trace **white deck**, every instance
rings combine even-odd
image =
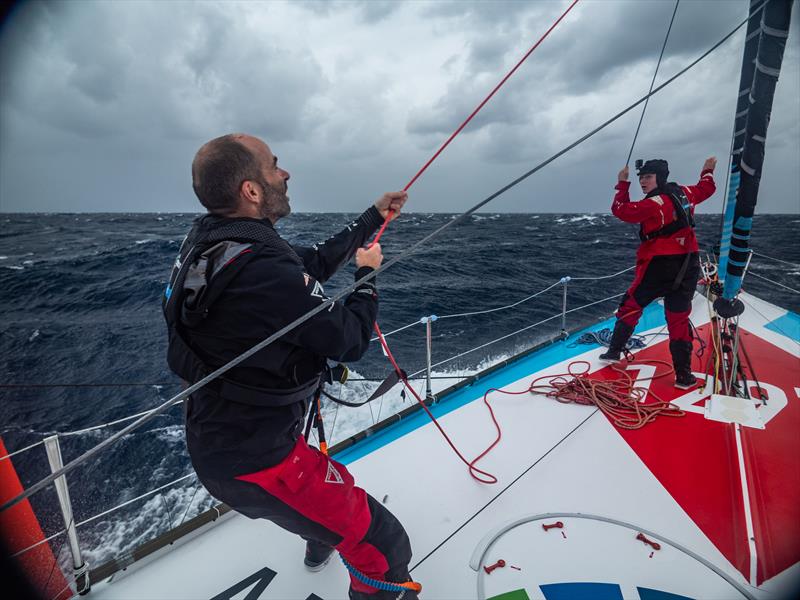
[[[566,528],[544,532],[539,521],[519,526],[498,539],[483,564],[503,558],[509,566],[482,575],[486,598],[524,588],[529,598],[546,598],[541,585],[581,582],[618,585],[624,598],[640,598],[639,587],[695,598],[742,598],[730,584],[703,564],[660,539],[662,550],[654,552],[635,538],[638,527],[650,530],[695,552],[745,587],[749,583],[687,514],[603,415],[591,407],[562,404],[543,397],[528,395],[511,396],[494,393],[489,397],[502,429],[503,441],[478,466],[496,475],[500,482],[492,486],[474,482],[433,426],[421,426],[395,439],[391,431],[367,441],[377,449],[349,463],[352,451],[341,455],[359,484],[393,511],[408,530],[414,552],[413,578],[423,584],[423,598],[478,598],[479,573],[469,568],[470,557],[486,533],[523,516],[544,513],[589,513],[632,523],[634,530],[594,520],[561,518]],[[348,576],[337,558],[321,573],[309,574],[302,568],[303,541],[271,524],[236,515],[206,529],[204,533],[116,574],[110,581],[95,583],[89,597],[116,599],[171,598],[213,598],[267,567],[276,574],[260,595],[250,595],[252,584],[225,598],[306,599],[312,594],[327,600],[347,597]],[[478,385],[463,392],[474,400],[440,417],[440,422],[466,457],[477,456],[494,438],[494,429],[482,401],[483,392]],[[741,319],[741,326],[800,358],[800,345],[778,332],[763,328],[767,320],[749,307]],[[524,372],[506,389],[525,390],[534,374],[566,372],[566,363],[577,358],[597,363],[598,348],[579,355],[572,351],[561,361],[542,364],[539,373]],[[773,598],[772,593],[800,574],[798,563],[758,588],[747,587],[755,597]],[[748,296],[746,300],[771,322],[786,312]],[[709,320],[704,298],[697,297],[692,317],[698,327]],[[658,332],[660,307],[648,317]],[[685,468],[703,468],[702,458]],[[543,360],[534,356],[526,364],[537,365]],[[653,345],[666,338],[656,336]]]

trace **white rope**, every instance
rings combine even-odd
[[[72,582],[69,582],[55,595],[50,599],[53,600],[57,600],[63,593],[69,589],[71,593],[72,592],[71,587],[73,585]],[[72,593],[69,595],[72,596]]]
[[[431,369],[461,357],[465,355],[493,344],[535,327],[562,316],[561,311],[536,323],[532,324],[506,335],[466,351],[453,356],[437,363],[431,365]],[[612,296],[568,310],[565,314],[581,310],[607,301],[622,296],[624,292]],[[425,371],[426,367],[410,375],[412,377]]]
[[[384,339],[385,338],[411,327],[420,324],[424,321],[420,320],[417,320],[392,331],[388,333],[383,334]],[[371,342],[377,341],[380,338],[376,337],[370,339]]]
[[[55,538],[66,533],[66,530],[62,530],[52,535],[37,542],[32,545],[17,552],[13,554],[10,558],[14,558],[39,546],[40,545],[50,541]]]
[[[105,428],[125,422],[129,421],[147,414],[148,414],[155,409],[151,409],[126,417],[113,421],[105,423],[79,430],[68,432],[60,433],[57,435],[65,437],[77,435]],[[182,404],[184,400],[180,400],[176,405]]]
[[[0,457],[0,461],[7,459],[31,449],[32,449],[44,443],[44,439],[34,443],[30,445],[23,448],[19,449],[4,456]]]
[[[460,317],[470,316],[490,313],[515,307],[525,302],[542,294],[559,285],[561,282],[559,281],[527,297],[509,305],[499,307],[485,310],[461,313],[439,316],[438,315],[438,320]]]
[[[634,269],[635,269],[636,265],[630,267],[616,273],[610,275],[594,277],[572,277],[570,281],[581,281],[586,280],[586,281],[607,279],[615,277]]]
[[[127,501],[90,518],[76,524],[76,527],[80,527],[100,518],[137,501],[152,495],[179,482],[192,477],[196,477],[196,473],[194,472],[170,482],[137,497]]]
[[[786,289],[797,294],[800,294],[800,291],[780,283],[758,274],[751,270],[753,269],[749,270],[749,274],[756,277],[778,286]]]
[[[546,292],[563,283],[562,279],[547,287],[518,301],[511,304],[484,310],[452,314],[437,316],[437,320],[478,315],[491,313],[515,307]],[[568,281],[593,281],[613,278],[634,269],[635,265],[625,269],[609,275],[594,277],[570,277]],[[405,325],[388,333],[384,333],[384,339],[394,334],[416,325],[425,323],[423,318]],[[375,336],[371,341],[377,341],[379,337]]]
[[[776,258],[766,255],[762,253],[751,250],[752,253],[758,256],[772,260],[789,265],[795,267],[800,267],[800,264]]]

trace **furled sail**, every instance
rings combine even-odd
[[[731,302],[738,294],[749,255],[749,240],[764,160],[766,137],[776,85],[778,80],[789,30],[793,0],[751,0],[751,13],[744,53],[731,164],[730,190],[721,243],[720,276],[724,278],[723,300]]]

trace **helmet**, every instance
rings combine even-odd
[[[657,185],[662,188],[667,182],[667,178],[669,174],[668,163],[662,159],[651,159],[643,163],[639,160],[636,161],[637,175],[640,176],[648,174],[652,174],[656,175]]]

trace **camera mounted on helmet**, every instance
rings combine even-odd
[[[637,171],[637,175],[641,177],[643,175],[652,174],[656,176],[657,185],[662,188],[667,182],[667,178],[669,174],[668,163],[662,159],[650,159],[645,162],[640,159],[636,159],[635,166]]]

